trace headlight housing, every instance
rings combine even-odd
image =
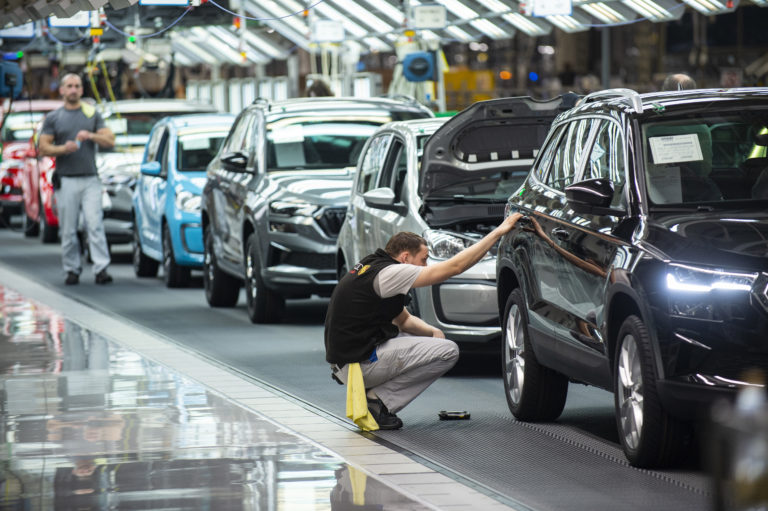
[[[271,213],[279,215],[312,217],[320,208],[318,205],[316,205],[301,201],[284,201],[278,200],[270,203],[269,208]]]
[[[671,291],[695,293],[708,293],[714,290],[729,291],[750,291],[759,273],[732,272],[719,269],[710,269],[673,263],[669,265],[666,276],[667,288]]]
[[[175,206],[178,210],[186,212],[199,212],[201,208],[201,196],[186,190],[182,190],[176,194],[175,202]]]
[[[458,234],[453,232],[441,230],[428,230],[424,232],[423,236],[427,242],[430,257],[434,259],[441,260],[449,259],[468,247],[476,243],[481,238],[467,235]],[[489,251],[482,260],[490,259],[494,257]]]

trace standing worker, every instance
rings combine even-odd
[[[355,384],[355,375],[349,378],[349,371],[361,372],[369,414],[376,422],[379,429],[399,429],[403,424],[396,414],[442,375],[454,366],[458,358],[458,346],[452,341],[446,340],[443,332],[409,313],[405,307],[406,295],[410,289],[435,285],[465,271],[480,261],[501,237],[512,229],[522,215],[515,213],[506,218],[500,225],[479,241],[447,260],[427,266],[428,248],[424,238],[408,231],[397,233],[388,242],[385,248],[365,257],[348,273],[341,278],[331,297],[325,323],[325,339],[326,359],[330,364],[335,377],[349,386]],[[376,429],[376,424],[368,428],[358,421],[358,414],[351,415],[350,406],[354,392],[348,387],[348,415],[364,429]]]
[[[103,224],[102,201],[102,188],[95,164],[95,144],[105,148],[114,147],[115,136],[105,124],[103,119],[92,105],[81,102],[83,91],[81,78],[75,74],[67,74],[61,80],[59,91],[65,101],[64,106],[47,114],[42,127],[39,143],[40,155],[56,157],[55,182],[61,182],[56,192],[62,249],[62,264],[67,276],[65,282],[68,286],[78,284],[82,269],[80,248],[77,236],[77,223],[82,210],[96,284],[107,284],[113,280],[107,271],[110,260]]]

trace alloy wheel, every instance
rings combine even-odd
[[[643,426],[643,382],[641,362],[636,341],[632,335],[626,335],[621,344],[618,363],[617,395],[619,407],[620,433],[623,437],[626,445],[633,449],[638,447]]]
[[[507,380],[509,396],[513,403],[519,404],[522,394],[524,382],[525,368],[525,361],[524,356],[525,348],[523,326],[523,318],[520,309],[515,303],[510,309],[507,324],[506,322],[505,339],[506,343],[505,354],[505,377]]]

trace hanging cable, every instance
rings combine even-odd
[[[223,11],[234,16],[241,17],[246,20],[259,21],[274,21],[289,18],[295,16],[302,15],[304,12],[309,10],[320,4],[325,2],[325,0],[320,0],[315,3],[310,5],[305,9],[286,15],[277,17],[269,18],[258,18],[243,16],[241,16],[238,14],[225,8],[218,4],[213,0],[209,0],[209,3],[212,4]]]
[[[153,37],[163,33],[174,26],[181,21],[181,19],[193,9],[191,6],[186,8],[184,12],[175,20],[167,26],[160,30],[151,34],[141,35],[136,35],[135,37],[143,39]],[[111,29],[124,36],[130,36],[131,34],[121,30],[114,25],[107,19],[105,22],[107,26]]]
[[[115,103],[116,99],[111,85],[111,83],[104,59],[102,58],[100,62],[102,71],[104,77],[107,90],[111,101]],[[117,118],[121,118],[119,111],[116,111]]]

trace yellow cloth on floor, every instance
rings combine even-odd
[[[368,410],[366,392],[361,369],[359,363],[348,363],[346,415],[363,431],[374,431],[379,429],[378,424]]]

